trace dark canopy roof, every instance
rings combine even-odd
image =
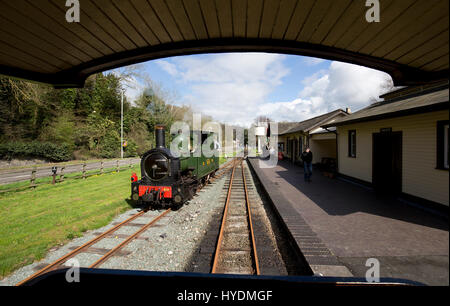
[[[279,123],[278,126],[279,131],[277,135],[282,135],[299,132],[308,132],[318,127],[322,124],[338,116],[338,115],[342,115],[346,116],[349,114],[344,111],[340,109],[338,109],[331,112],[311,118],[300,122],[290,123]],[[281,124],[281,129],[279,128]]]
[[[381,23],[368,23],[365,18],[367,8],[364,1],[342,0],[168,0],[80,0],[81,23],[68,23],[65,19],[66,9],[64,0],[0,0],[0,74],[49,83],[58,86],[83,86],[86,77],[93,73],[152,59],[177,55],[212,52],[255,51],[285,53],[311,56],[353,63],[385,71],[391,75],[396,85],[416,84],[448,77],[449,61],[448,29],[449,25],[448,0],[381,0]]]

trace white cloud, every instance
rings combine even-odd
[[[259,106],[258,111],[258,115],[265,115],[273,120],[278,121],[299,121],[304,120],[298,118],[307,118],[310,114],[310,109],[312,102],[298,98],[289,102],[285,102],[265,103]]]
[[[282,63],[284,56],[276,54],[256,53],[228,53],[230,54],[210,55],[206,57],[197,58],[191,57],[174,59],[179,64],[183,81],[190,82],[225,83],[231,82],[236,83],[244,83],[244,84],[257,82],[272,85],[277,85],[281,84],[281,79],[290,72]]]
[[[192,105],[194,109],[202,112],[221,122],[246,125],[256,117],[256,110],[260,104],[267,100],[267,96],[279,85],[282,84],[282,78],[289,74],[289,69],[283,65],[284,55],[260,53],[229,53],[227,54],[218,54],[194,57],[179,57],[169,60],[160,60],[158,65],[175,77],[177,81],[188,87],[192,93],[184,96],[184,102]]]
[[[306,57],[302,60],[309,66],[313,66],[317,65],[326,61],[325,59],[310,57]]]
[[[125,89],[125,97],[126,95],[128,101],[132,103],[137,99],[144,89],[145,85],[137,79],[135,77],[131,77],[130,79],[123,83],[123,85]]]
[[[173,76],[176,76],[178,73],[178,69],[177,71],[176,65],[173,64],[164,60],[159,60],[155,61],[155,63],[162,68],[160,69],[162,69],[168,73]]]
[[[260,106],[259,110],[259,114],[264,114],[273,119],[279,121],[300,121],[332,111],[338,108],[344,109],[348,107],[355,111],[367,106],[371,103],[371,99],[377,99],[383,90],[381,86],[391,77],[386,73],[360,66],[335,61],[330,64],[329,70],[324,71],[320,71],[302,81],[304,87],[299,94],[299,97],[292,101],[286,102],[266,103]]]
[[[277,121],[301,121],[336,109],[349,107],[354,111],[368,105],[371,98],[377,98],[382,93],[380,85],[390,78],[386,73],[364,67],[333,61],[327,69],[319,70],[298,84],[298,96],[291,101],[269,101],[269,96],[290,72],[289,68],[284,64],[285,55],[262,53],[228,53],[210,55],[178,57],[165,60],[158,60],[157,64],[183,86],[187,88],[188,93],[184,94],[184,102],[192,105],[194,109],[210,115],[215,119],[224,122],[235,124],[247,125],[260,115],[265,115]],[[307,66],[323,63],[323,59],[302,58]]]
[[[330,111],[336,108],[342,108],[349,107],[355,110],[360,109],[368,105],[371,99],[377,99],[381,93],[382,89],[381,86],[390,76],[383,72],[360,66],[339,62],[332,62],[327,74],[321,78],[305,84],[305,88],[300,93],[300,97],[307,99],[320,99],[320,103],[313,104],[313,109],[324,111]]]

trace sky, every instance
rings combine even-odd
[[[257,116],[264,115],[275,121],[302,121],[340,108],[355,111],[368,106],[374,99],[379,100],[379,95],[385,92],[381,85],[392,78],[386,73],[360,66],[340,62],[302,56],[266,53],[223,53],[182,56],[160,59],[140,64],[140,70],[166,91],[175,93],[174,105],[189,105],[195,110],[211,116],[219,122],[249,126]],[[146,85],[142,79],[134,79],[131,86],[126,91],[127,98],[133,101]]]

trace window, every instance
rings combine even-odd
[[[300,155],[303,151],[303,136],[299,137],[299,149]]]
[[[283,142],[279,142],[278,145],[278,151],[284,152],[284,143]]]
[[[437,123],[437,169],[449,169],[449,120],[439,121]]]
[[[201,136],[201,142],[203,146],[204,143],[207,139],[209,135],[208,133],[202,133]]]
[[[351,157],[355,158],[356,156],[356,130],[349,130],[348,133],[348,156]]]

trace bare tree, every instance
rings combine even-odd
[[[259,115],[261,116],[256,117],[254,121],[255,124],[257,124],[261,122],[272,122],[272,120],[268,117],[264,115]]]

